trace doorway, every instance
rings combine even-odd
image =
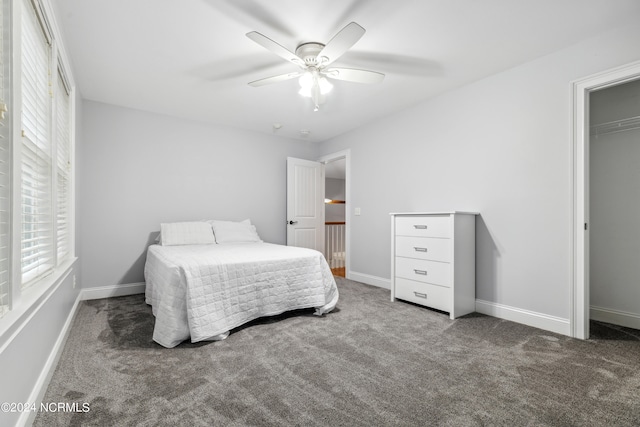
[[[589,303],[590,319],[640,330],[640,268],[638,262],[640,258],[640,225],[637,220],[640,216],[640,79],[589,92],[589,227],[590,231],[589,260]]]
[[[334,276],[349,278],[350,252],[350,238],[349,215],[350,197],[349,166],[350,162],[349,150],[321,157],[320,162],[324,164],[325,178],[325,256]]]
[[[345,270],[346,250],[345,246],[346,234],[346,213],[345,158],[330,161],[325,164],[325,197],[324,201],[325,215],[325,254],[334,276],[345,277]]]
[[[573,227],[573,282],[571,304],[570,329],[570,335],[577,338],[584,339],[589,339],[590,301],[590,188],[589,182],[590,170],[589,156],[590,140],[589,99],[592,92],[612,87],[640,79],[640,61],[597,74],[580,80],[573,83],[573,145],[574,159],[573,196],[574,204]]]

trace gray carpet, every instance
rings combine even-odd
[[[446,315],[407,303],[389,301],[389,291],[337,278],[341,297],[336,310],[320,318],[305,310],[253,322],[235,330],[225,341],[194,344],[184,343],[173,349],[164,349],[151,340],[154,318],[142,295],[82,302],[64,350],[43,402],[89,403],[89,412],[38,413],[35,426],[135,426],[227,426],[261,425],[340,426],[504,426],[640,426],[640,332],[593,322],[593,339],[582,341],[475,313],[452,321]]]

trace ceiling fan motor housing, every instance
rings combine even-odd
[[[318,55],[326,45],[320,43],[314,42],[308,42],[300,45],[296,48],[295,53],[298,57],[304,60],[305,65],[313,67],[316,67],[322,64],[321,58],[318,58]]]

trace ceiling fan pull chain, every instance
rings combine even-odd
[[[314,112],[319,110],[319,109],[320,88],[318,82],[317,76],[318,75],[314,76],[313,94],[314,108]]]

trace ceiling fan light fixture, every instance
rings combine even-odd
[[[320,89],[320,93],[323,95],[327,94],[332,90],[333,86],[325,77],[321,77],[318,81],[318,84]]]
[[[302,74],[302,75],[299,79],[299,83],[301,87],[301,88],[305,89],[306,88],[310,89],[313,85],[313,76],[311,72],[307,71]]]
[[[311,73],[307,71],[299,78],[300,89],[298,93],[304,97],[312,97],[312,89],[314,85],[314,79]]]
[[[304,97],[308,97],[310,98],[312,96],[310,87],[302,87],[299,91],[298,93],[302,96]]]
[[[299,82],[301,88],[298,93],[305,97],[313,97],[314,90],[317,86],[321,95],[326,95],[332,90],[333,86],[325,77],[318,77],[310,72],[306,72],[300,77]]]

